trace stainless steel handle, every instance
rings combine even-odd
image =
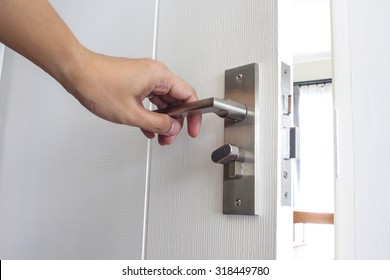
[[[247,114],[247,108],[245,104],[239,103],[231,100],[223,99],[213,97],[189,103],[184,103],[156,110],[155,112],[168,114],[170,116],[176,118],[189,116],[199,114],[210,113],[210,112],[214,113],[223,118],[234,119],[232,120],[240,121],[244,120]]]

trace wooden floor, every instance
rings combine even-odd
[[[304,223],[325,224],[334,224],[334,214],[332,213],[322,213],[310,212],[294,211],[294,223]]]

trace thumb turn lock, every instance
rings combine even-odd
[[[240,179],[244,176],[243,168],[243,164],[242,164],[245,160],[245,152],[237,146],[229,144],[225,144],[213,152],[211,156],[213,162],[227,165],[227,168],[225,170],[225,176],[229,179]]]
[[[213,162],[217,163],[224,164],[237,161],[238,162],[244,162],[245,158],[245,154],[243,150],[236,146],[231,144],[225,144],[213,152],[211,156]]]

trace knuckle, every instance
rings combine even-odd
[[[145,58],[143,61],[151,71],[155,72],[164,71],[168,70],[167,66],[163,63],[157,60],[156,60],[149,58]]]

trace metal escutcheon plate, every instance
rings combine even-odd
[[[246,105],[248,110],[247,116],[244,120],[239,122],[227,119],[225,119],[225,126],[224,141],[240,148],[247,154],[255,155],[255,125],[256,121],[255,112],[255,108],[256,96],[258,96],[258,85],[259,79],[258,68],[258,64],[253,63],[225,71],[225,99],[229,99]],[[258,209],[256,202],[255,169],[256,162],[252,159],[239,164],[242,169],[242,176],[231,176],[232,168],[228,163],[224,165],[223,202],[223,214],[248,215],[258,215]]]

